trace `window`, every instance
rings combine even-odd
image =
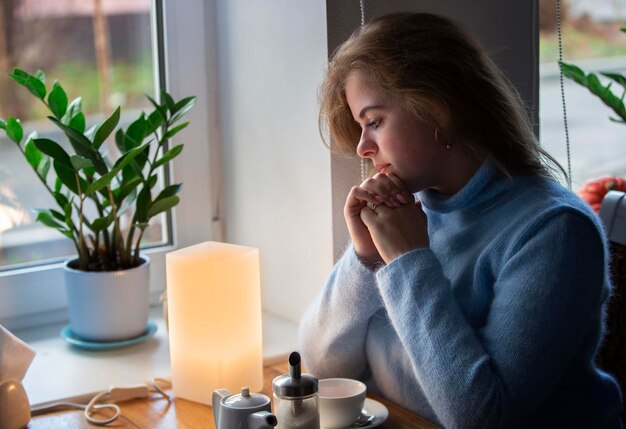
[[[103,112],[110,114],[119,105],[123,105],[121,126],[127,126],[142,110],[151,107],[144,94],[155,94],[150,25],[150,0],[77,2],[72,0],[54,1],[21,0],[7,3],[2,16],[4,27],[12,29],[0,54],[0,63],[18,67],[34,74],[38,69],[46,72],[49,91],[53,80],[59,80],[71,100],[80,95],[88,129],[95,120],[102,121]],[[73,244],[59,233],[36,222],[32,209],[36,207],[55,207],[54,202],[29,167],[15,144],[3,136],[0,140],[0,157],[3,161],[0,167],[0,269],[64,258],[74,254]],[[49,113],[43,104],[24,88],[4,76],[0,84],[0,116],[6,118],[10,115],[21,120],[27,134],[36,129],[41,137],[51,138],[56,141],[64,141],[62,132],[45,118]],[[167,238],[164,215],[147,230],[146,243],[162,244]],[[111,138],[105,145],[105,151],[114,154],[116,150]]]
[[[623,136],[623,125],[612,122],[610,109],[586,89],[565,78],[565,92],[571,151],[572,178],[574,191],[586,180],[606,174],[626,175],[626,147]],[[620,31],[620,27],[626,27],[626,2],[613,0],[561,0],[561,24],[564,62],[575,64],[587,72],[610,71],[622,72],[626,66],[626,34]],[[556,0],[540,0],[540,131],[542,145],[566,168],[567,158],[560,87],[559,81],[557,23],[556,18]]]
[[[152,92],[154,81],[167,82],[168,91],[176,98],[192,95],[198,96],[198,102],[187,118],[192,122],[178,140],[186,145],[183,153],[174,163],[173,180],[184,183],[183,193],[173,219],[174,244],[187,245],[213,238],[212,228],[219,232],[219,217],[212,212],[212,207],[218,206],[211,199],[215,182],[210,175],[216,173],[209,168],[212,151],[207,142],[216,135],[214,129],[208,125],[215,112],[206,96],[215,92],[210,79],[206,78],[203,72],[211,63],[207,58],[210,43],[214,43],[214,38],[205,35],[205,21],[210,15],[211,5],[201,1],[179,2],[165,2],[157,0],[147,4],[152,10],[148,15],[145,10],[134,15],[132,27],[139,26],[142,32],[118,36],[126,39],[129,50],[143,53],[134,55],[144,65],[148,64],[150,70],[141,69],[140,85],[144,88],[135,91]],[[66,302],[61,264],[57,263],[2,271],[0,275],[0,323],[9,329],[16,329],[66,319]],[[152,280],[151,289],[155,303],[163,289],[165,280],[164,253],[172,247],[161,247],[150,251]],[[156,40],[167,52],[167,60],[162,68],[149,66],[151,54],[142,48]],[[79,8],[94,3],[67,0],[61,1],[36,1],[38,11],[51,10],[69,10],[65,2]],[[102,0],[103,10],[107,10],[108,5],[124,5],[125,10],[138,5],[145,8],[146,0],[136,1]],[[118,98],[115,104],[122,104],[124,109],[142,108],[143,96],[137,97],[137,103],[128,94],[126,100]],[[55,39],[47,40],[48,46],[63,44]],[[188,67],[196,67],[200,72],[190,75]],[[167,19],[157,19],[161,12]],[[5,167],[4,154],[0,166]],[[45,3],[51,3],[48,8],[41,6]],[[15,3],[27,4],[24,0]],[[71,78],[66,81],[79,82]]]

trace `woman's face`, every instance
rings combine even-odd
[[[348,76],[345,87],[347,101],[354,118],[361,128],[361,136],[356,151],[359,156],[371,160],[375,169],[383,173],[395,173],[406,184],[409,191],[414,192],[432,188],[446,194],[454,193],[457,189],[449,189],[447,178],[449,174],[451,151],[447,148],[441,132],[435,138],[435,128],[418,120],[406,110],[398,100],[371,85],[361,72],[355,71]]]

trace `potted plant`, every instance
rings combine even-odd
[[[146,330],[149,304],[148,258],[140,252],[142,238],[151,218],[178,205],[181,184],[171,184],[157,193],[158,172],[182,152],[183,144],[167,148],[167,141],[187,126],[188,122],[178,123],[195,103],[195,97],[187,97],[177,101],[163,91],[161,104],[147,96],[154,109],[147,114],[142,112],[125,130],[119,124],[121,112],[119,107],[103,122],[87,128],[79,97],[70,101],[61,84],[55,80],[48,92],[45,74],[40,71],[33,75],[16,68],[9,76],[44,103],[51,113],[47,118],[67,136],[69,145],[41,137],[35,132],[26,137],[19,119],[9,116],[6,120],[0,119],[0,127],[17,146],[45,189],[55,200],[56,208],[36,209],[37,221],[60,232],[74,243],[77,256],[65,262],[65,273],[71,329],[82,339],[96,341],[112,341],[135,337]],[[120,156],[113,157],[106,149],[105,141],[112,137]],[[126,284],[115,284],[119,279]]]
[[[626,92],[626,78],[623,74],[608,72],[601,72],[600,74],[611,80],[606,86],[602,83],[596,74],[592,73],[587,73],[575,65],[562,62],[560,64],[563,75],[580,85],[585,87],[596,96],[616,114],[619,118],[611,118],[612,121],[626,125],[626,109],[624,105],[624,95]],[[622,87],[622,95],[619,97],[613,93],[611,88],[615,82]],[[626,33],[626,28],[622,28],[621,31]]]
[[[593,73],[587,73],[577,66],[572,64],[561,62],[560,64],[563,75],[589,90],[594,95],[598,98],[618,116],[616,117],[610,117],[612,121],[617,123],[626,124],[626,108],[624,104],[624,97],[626,94],[626,78],[623,74],[612,72],[600,72],[599,74],[609,79],[609,81],[606,85],[601,82],[597,74]],[[584,183],[576,193],[598,213],[603,199],[607,192],[611,190],[626,191],[626,182],[623,178],[613,175],[592,179]],[[621,88],[621,96],[617,95],[612,91],[615,83]],[[626,28],[622,28],[621,31],[626,33]]]

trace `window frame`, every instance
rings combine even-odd
[[[185,150],[173,163],[170,173],[171,183],[183,183],[180,203],[171,214],[170,229],[171,244],[148,249],[144,252],[151,258],[151,301],[154,305],[165,288],[165,254],[173,249],[208,240],[221,238],[222,230],[219,199],[221,194],[217,186],[220,182],[219,159],[219,131],[216,119],[216,70],[215,5],[215,1],[192,0],[181,2],[152,0],[152,38],[155,55],[158,42],[163,42],[163,60],[155,63],[155,79],[160,89],[164,86],[176,98],[192,95],[197,97],[196,105],[188,115],[189,125],[175,142],[185,144]],[[67,320],[67,304],[63,274],[62,262],[0,272],[0,324],[10,330],[24,329]],[[189,70],[202,70],[198,73],[190,73]]]

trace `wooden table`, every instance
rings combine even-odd
[[[126,401],[118,404],[122,410],[122,415],[118,420],[106,426],[112,428],[169,429],[215,429],[211,407],[182,399],[175,399],[170,402],[155,394],[152,398]],[[66,410],[33,417],[28,425],[29,429],[103,428],[86,422],[82,410]],[[379,427],[385,429],[437,429],[438,427],[423,418],[404,409],[382,398],[372,395],[367,395],[382,403],[389,409],[390,415],[388,420]],[[263,393],[271,397],[272,388],[271,383],[276,376],[287,373],[286,363],[264,367],[264,386]]]

